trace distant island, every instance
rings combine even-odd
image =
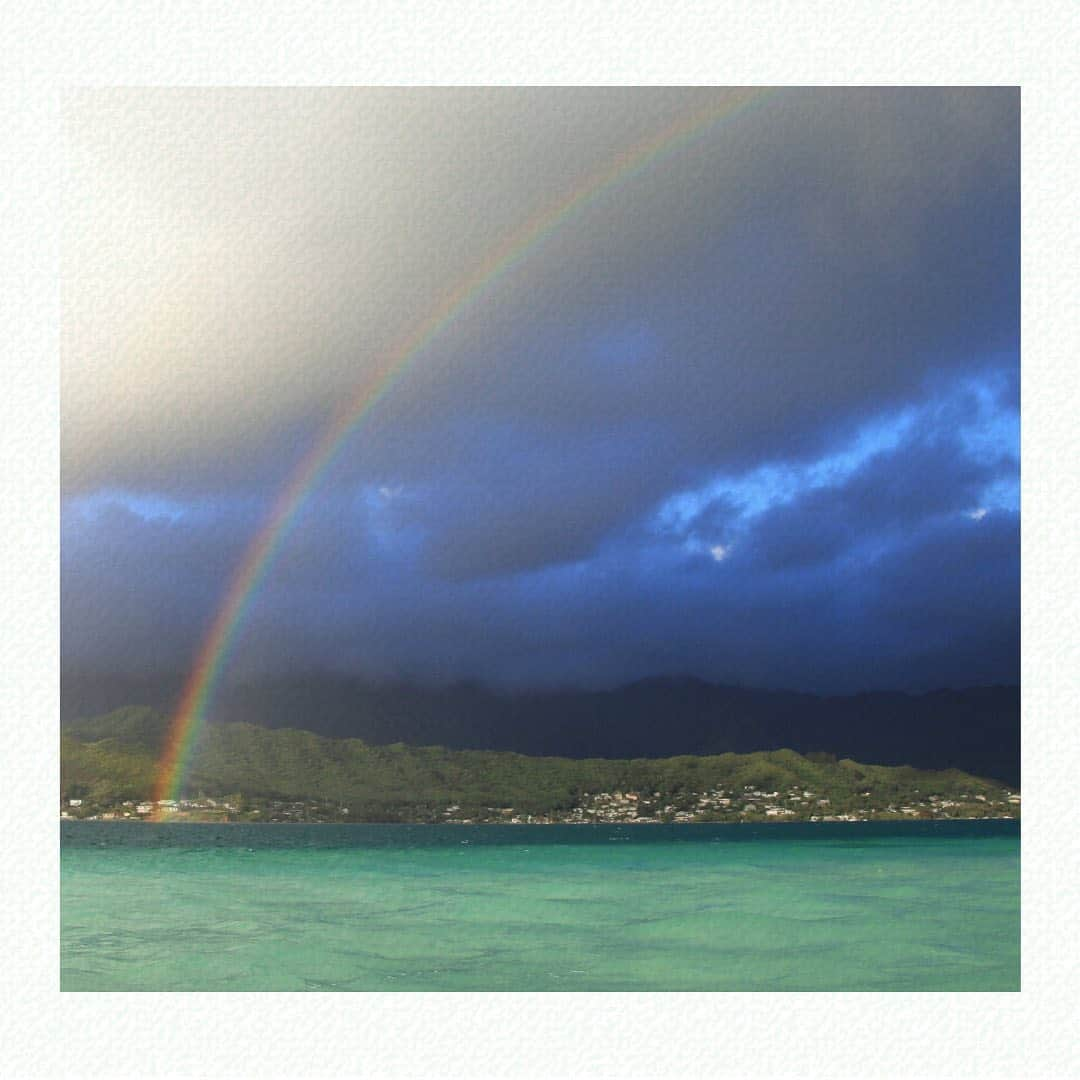
[[[61,818],[134,821],[155,815],[176,821],[419,823],[654,823],[1019,818],[1021,794],[1011,786],[954,769],[936,771],[865,764],[824,752],[799,753],[789,749],[715,755],[625,759],[537,757],[504,751],[462,750],[404,745],[373,746],[359,739],[335,739],[296,729],[270,729],[247,723],[208,725],[194,753],[184,790],[176,800],[152,801],[157,761],[168,723],[167,715],[148,707],[130,707],[64,727],[61,738]]]

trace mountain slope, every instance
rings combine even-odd
[[[599,792],[637,792],[678,809],[695,803],[705,792],[719,790],[753,801],[764,793],[814,792],[814,798],[828,799],[829,813],[917,800],[932,794],[947,799],[1002,799],[1002,785],[954,770],[932,772],[905,767],[872,766],[823,754],[807,757],[791,750],[660,759],[568,759],[492,751],[452,751],[441,747],[373,746],[357,739],[330,739],[310,732],[237,723],[208,726],[201,735],[186,776],[185,793],[219,797],[236,793],[249,800],[303,800],[349,806],[352,820],[436,820],[451,806],[481,817],[490,808],[509,807],[528,814],[548,814],[584,805]],[[151,797],[155,763],[163,741],[165,718],[149,709],[129,709],[68,726],[62,739],[62,798],[79,798],[98,807]],[[811,802],[799,807],[809,814]]]
[[[655,757],[792,748],[802,753],[823,750],[860,760],[934,768],[959,768],[1017,785],[1020,777],[1020,691],[1017,686],[942,690],[926,694],[878,693],[828,697],[717,685],[691,678],[648,679],[610,690],[501,693],[470,683],[439,687],[403,683],[379,684],[338,676],[320,674],[264,681],[224,690],[214,706],[213,720],[312,730],[326,736],[359,738],[371,744],[441,745],[457,749],[493,749],[567,757]],[[62,686],[63,720],[95,715],[136,700],[168,712],[179,691],[179,680],[129,682],[68,675]]]

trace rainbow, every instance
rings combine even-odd
[[[227,593],[204,638],[172,718],[158,765],[154,801],[178,798],[185,773],[214,692],[251,603],[302,506],[355,429],[388,392],[425,347],[558,227],[612,186],[641,172],[659,157],[671,153],[768,93],[763,89],[749,88],[734,91],[722,105],[699,109],[624,152],[584,180],[571,193],[530,219],[494,248],[480,264],[444,296],[428,317],[379,362],[344,408],[339,409],[292,472],[232,576]]]

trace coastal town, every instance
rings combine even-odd
[[[681,824],[712,822],[849,822],[882,820],[1019,819],[1021,795],[1007,786],[988,793],[966,792],[945,796],[939,793],[912,791],[906,799],[882,799],[869,789],[839,800],[806,788],[767,791],[748,785],[739,790],[717,789],[681,793],[676,797],[656,791],[585,792],[573,807],[531,814],[510,806],[464,807],[460,805],[403,807],[380,819],[419,824]],[[333,801],[244,798],[240,795],[216,799],[202,795],[193,798],[129,801],[103,807],[87,799],[73,798],[62,801],[60,815],[63,820],[130,820],[293,823],[329,823],[372,822],[376,819]]]
[[[581,804],[561,813],[538,815],[520,814],[512,807],[487,807],[482,815],[460,816],[461,807],[448,806],[442,816],[447,823],[464,824],[499,822],[509,824],[587,824],[591,823],[654,824],[736,821],[779,821],[842,822],[875,820],[977,818],[1019,818],[1021,796],[1010,789],[1002,788],[997,797],[974,793],[965,798],[947,798],[934,793],[910,802],[877,804],[869,791],[860,793],[861,805],[833,806],[831,799],[811,790],[767,791],[747,787],[737,792],[723,789],[689,793],[689,799],[670,800],[658,792],[617,792],[584,793]]]

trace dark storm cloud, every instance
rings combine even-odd
[[[448,576],[430,573],[430,549],[448,529],[430,512],[423,532],[410,533],[406,491],[374,488],[358,499],[331,488],[300,519],[273,574],[252,605],[233,666],[238,676],[326,666],[378,676],[483,677],[506,682],[607,683],[654,671],[690,672],[740,681],[828,690],[999,681],[1014,678],[1018,659],[1018,527],[1016,510],[980,502],[1010,465],[963,449],[963,434],[982,428],[954,398],[924,404],[897,444],[854,463],[841,481],[806,488],[760,512],[746,512],[731,495],[705,499],[685,528],[657,530],[653,512],[597,542],[587,556],[527,572]],[[166,614],[175,636],[155,634],[144,615],[145,634],[121,652],[126,670],[167,663],[179,627],[194,627],[223,591],[228,566],[238,553],[222,543],[221,524],[212,515],[169,523],[106,507],[63,552],[75,571],[65,582],[65,630],[75,655],[121,655],[120,642],[94,630],[100,612],[124,611],[120,624],[145,612]],[[111,550],[113,572],[85,573],[88,552]],[[809,549],[816,558],[775,558],[780,541]],[[825,552],[814,529],[832,521],[833,545]],[[709,553],[719,540],[730,546],[723,560]],[[184,565],[175,579],[162,576],[159,567]],[[125,568],[141,563],[148,570],[136,579]]]
[[[560,238],[536,270],[537,292],[530,307],[489,318],[484,308],[469,321],[470,344],[449,341],[445,358],[410,375],[419,405],[403,392],[398,410],[390,403],[370,442],[386,440],[396,457],[390,465],[403,480],[439,485],[449,475],[481,477],[482,501],[473,500],[434,561],[447,573],[534,567],[579,553],[603,533],[644,510],[661,492],[718,469],[745,466],[764,458],[814,452],[840,427],[916,393],[929,372],[963,366],[1015,343],[1017,235],[1000,222],[1015,219],[1015,187],[978,176],[968,146],[934,147],[950,160],[921,172],[915,157],[930,125],[941,140],[941,119],[925,116],[919,129],[903,109],[873,113],[874,120],[892,128],[891,152],[900,177],[877,203],[860,190],[869,182],[856,152],[867,121],[856,109],[825,124],[807,107],[808,131],[786,132],[731,188],[707,175],[697,199],[671,227],[679,236],[654,245],[653,199],[624,219],[608,208],[607,229],[590,254],[574,235]],[[396,424],[419,428],[411,448],[400,452],[393,434]],[[1001,157],[1010,140],[997,131],[985,154]],[[628,325],[640,329],[621,349],[610,345]],[[836,144],[847,142],[847,167],[835,169]],[[557,525],[564,513],[578,522],[577,536]],[[423,417],[455,417],[424,430]],[[957,173],[980,189],[957,190]],[[914,194],[927,201],[914,210],[903,198]],[[566,283],[565,267],[582,267]]]
[[[1018,95],[1012,90],[776,91],[593,202],[490,288],[422,353],[354,433],[287,538],[238,642],[236,671],[315,665],[382,673],[597,683],[661,671],[818,688],[1006,680],[1016,677],[1016,448],[1018,304]],[[260,97],[151,95],[140,111],[126,98],[87,98],[76,158],[86,189],[75,202],[64,364],[63,644],[66,664],[184,666],[274,493],[327,416],[386,347],[418,325],[437,297],[506,233],[624,148],[709,98],[713,91],[382,92]],[[680,492],[690,506],[676,526],[657,527],[658,514]],[[859,443],[881,422],[900,432],[881,446]],[[756,478],[763,467],[794,478],[783,492]],[[165,146],[181,147],[170,170],[152,157]],[[171,517],[145,509],[152,499],[171,499]],[[106,272],[101,249],[127,261]]]

